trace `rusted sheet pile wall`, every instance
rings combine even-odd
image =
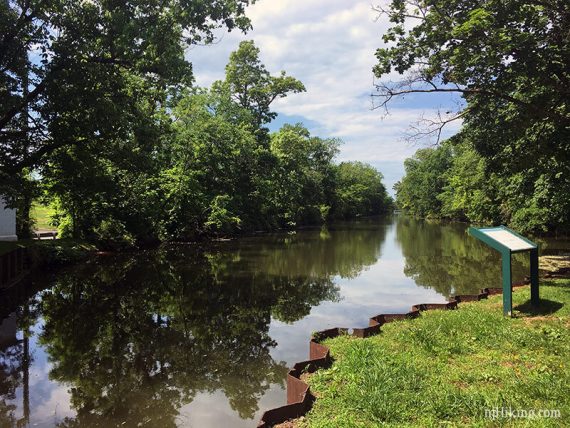
[[[269,428],[273,426],[305,415],[311,408],[316,398],[311,392],[308,384],[302,378],[303,373],[314,373],[317,369],[330,367],[333,361],[330,355],[329,348],[321,343],[325,340],[349,333],[349,328],[334,328],[315,333],[310,340],[309,355],[309,360],[297,363],[293,367],[287,374],[287,405],[265,411],[258,425],[258,428]],[[422,311],[439,309],[444,310],[455,310],[460,302],[478,301],[492,295],[502,293],[502,288],[486,288],[474,295],[460,295],[452,297],[448,303],[429,303],[413,305],[410,312],[398,314],[380,314],[370,318],[368,327],[351,329],[351,335],[360,338],[365,338],[380,333],[381,326],[392,321],[417,318]],[[528,280],[520,283],[513,284],[513,288],[528,285]]]
[[[18,280],[26,271],[26,248],[17,248],[0,256],[0,288],[4,288],[9,286]]]

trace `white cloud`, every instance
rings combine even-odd
[[[418,148],[402,141],[406,131],[423,113],[430,113],[434,104],[424,102],[425,109],[417,105],[401,103],[390,111],[390,115],[383,118],[381,111],[372,111],[370,95],[373,91],[373,80],[372,69],[375,63],[375,50],[382,44],[381,36],[389,24],[384,20],[378,20],[369,0],[283,0],[277,1],[261,0],[248,9],[248,15],[252,20],[254,30],[245,35],[235,32],[223,35],[215,46],[196,47],[188,51],[188,57],[193,63],[198,85],[208,86],[215,80],[223,77],[224,67],[231,51],[235,50],[241,40],[254,39],[261,52],[261,59],[271,72],[283,70],[301,80],[307,88],[307,92],[279,100],[273,105],[276,112],[289,116],[302,117],[309,123],[312,132],[323,137],[340,137],[345,141],[340,154],[340,160],[358,160],[380,164],[388,162],[401,162]],[[399,175],[402,168],[397,168]]]

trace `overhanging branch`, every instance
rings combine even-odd
[[[382,98],[384,99],[381,104],[374,106],[374,109],[384,107],[395,97],[416,93],[458,93],[464,95],[484,95],[505,100],[529,109],[537,109],[534,105],[521,100],[506,94],[491,90],[478,88],[462,88],[456,85],[455,87],[439,87],[431,81],[425,80],[423,83],[430,86],[426,88],[414,88],[410,85],[406,88],[402,88],[397,86],[393,87],[385,84],[375,84],[377,90],[381,94],[372,94],[372,97]]]

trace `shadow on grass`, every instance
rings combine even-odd
[[[556,281],[552,280],[545,280],[541,282],[541,285],[548,286],[548,287],[565,288],[570,289],[570,277],[568,278],[560,278]]]
[[[512,309],[519,312],[521,316],[529,316],[550,315],[555,313],[561,309],[564,305],[563,303],[546,299],[540,299],[540,303],[538,307],[532,306],[530,299],[524,303],[517,306]]]

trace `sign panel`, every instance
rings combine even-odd
[[[489,229],[479,229],[482,233],[488,236],[506,247],[512,251],[520,251],[529,250],[535,248],[535,246],[526,241],[522,239],[518,236],[512,233],[508,230],[501,228],[493,228]]]
[[[520,252],[528,251],[530,255],[531,298],[532,305],[536,307],[539,305],[538,261],[538,249],[537,245],[504,226],[499,227],[483,228],[469,228],[469,234],[483,242],[501,253],[502,257],[503,303],[503,311],[505,315],[512,315],[512,281],[511,254]]]

